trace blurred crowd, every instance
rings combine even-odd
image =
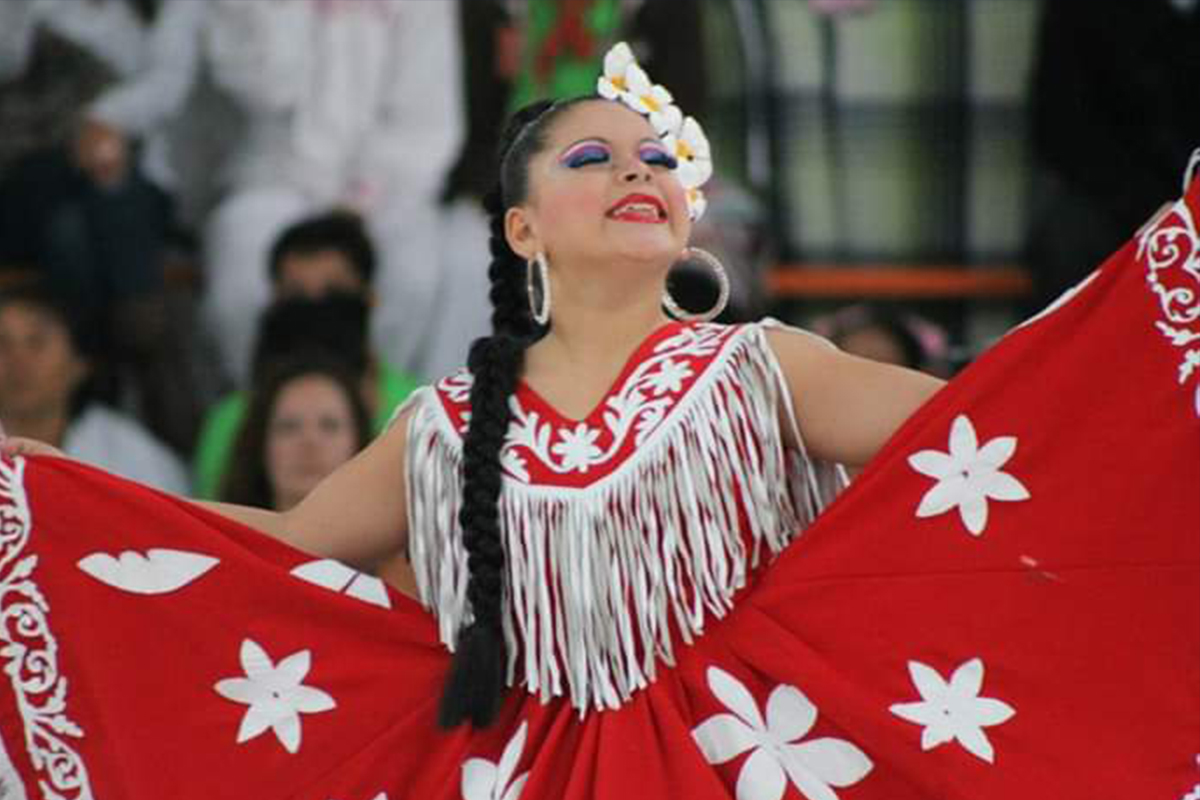
[[[505,114],[530,99],[591,92],[604,50],[618,38],[631,41],[648,70],[693,117],[716,115],[703,22],[714,0],[5,0],[0,3],[0,415],[9,433],[37,437],[82,460],[172,492],[285,509],[378,432],[415,387],[459,367],[471,341],[488,328],[485,270],[488,232],[480,200],[493,181],[492,151]],[[1070,4],[1045,3],[1031,96],[1036,192],[1028,249],[1039,304],[1074,283],[1177,187],[1179,167],[1200,139],[1197,104],[1183,102],[1200,58],[1200,14],[1189,0],[1103,1],[1082,12]],[[772,307],[761,278],[774,248],[766,199],[718,160],[708,214],[693,238],[722,258],[733,277],[731,320],[758,316]],[[816,320],[812,326],[847,350],[947,376],[955,367],[945,330],[906,309],[856,304]],[[870,14],[889,0],[810,0],[810,13],[831,19]],[[680,296],[708,291],[683,274]]]

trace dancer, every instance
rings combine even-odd
[[[611,54],[596,98],[534,107],[513,122],[492,204],[494,335],[474,345],[467,370],[416,393],[387,432],[284,515],[219,505],[211,513],[10,442],[0,501],[7,522],[0,568],[6,611],[24,597],[28,624],[2,628],[14,702],[0,709],[9,780],[127,797],[516,798],[997,798],[1023,796],[1181,796],[1192,789],[1200,706],[1200,573],[1196,441],[1200,426],[1176,368],[1190,318],[1145,290],[1147,274],[1169,290],[1188,278],[1166,237],[1187,230],[1198,189],[1067,301],[1011,336],[933,398],[935,379],[841,354],[814,337],[764,324],[723,326],[660,317],[664,273],[685,245],[689,217],[702,208],[703,138],[620,47]],[[412,564],[419,600],[368,592],[369,578],[329,558],[365,568],[398,551]],[[857,466],[879,452],[854,485],[815,522],[838,488],[838,460]],[[168,677],[152,668],[183,640],[191,644]],[[1101,404],[1092,406],[1098,364],[1128,379],[1106,382]],[[1153,324],[1162,317],[1181,334],[1167,341]]]

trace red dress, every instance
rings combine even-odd
[[[781,446],[778,373],[759,326],[667,326],[647,339],[600,406],[584,420],[565,420],[525,386],[515,396],[516,419],[504,452],[511,688],[496,726],[441,733],[434,723],[450,636],[463,618],[464,567],[453,518],[466,376],[453,376],[414,400],[408,455],[411,554],[427,608],[333,562],[322,562],[184,503],[70,462],[48,458],[3,462],[0,478],[0,783],[12,798],[313,798],[317,800],[663,798],[954,800],[1005,798],[1194,798],[1200,795],[1200,272],[1200,187],[1157,218],[1072,296],[1002,340],[905,423],[864,473],[819,516],[837,473]]]

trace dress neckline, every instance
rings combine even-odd
[[[648,334],[629,356],[616,377],[608,388],[594,404],[585,416],[576,418],[562,412],[528,383],[523,377],[518,380],[516,393],[528,407],[533,407],[560,422],[572,426],[576,426],[594,421],[603,414],[610,398],[619,393],[631,374],[645,359],[659,343],[680,331],[686,323],[675,320],[670,320],[660,325]]]

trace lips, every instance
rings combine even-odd
[[[658,198],[645,194],[631,194],[624,197],[606,211],[606,216],[612,219],[630,222],[657,224],[665,223],[667,219],[667,214],[665,206]]]

